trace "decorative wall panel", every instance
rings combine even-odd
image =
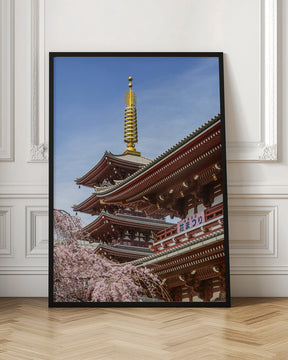
[[[44,82],[45,74],[45,59],[44,18],[44,8],[45,4],[44,0],[31,0],[31,93],[31,135],[30,158],[30,162],[47,162],[48,158],[47,121],[47,116],[45,116],[45,86]]]
[[[266,161],[277,160],[277,0],[265,0],[260,2],[260,36],[259,40],[260,46],[260,62],[259,66],[260,76],[260,97],[254,101],[259,101],[260,105],[260,117],[259,121],[260,131],[260,141],[252,142],[246,142],[242,141],[236,142],[230,142],[228,137],[228,149],[227,158],[231,161]]]
[[[0,76],[1,80],[0,95],[0,161],[13,161],[14,159],[14,102],[14,0],[0,0],[0,10],[1,22],[0,27],[1,31],[0,40]]]
[[[5,256],[11,256],[12,254],[11,233],[11,207],[2,207],[1,205],[0,210],[0,257]]]
[[[46,257],[48,253],[48,211],[47,207],[33,207],[27,206],[26,209],[26,257]]]
[[[272,207],[270,206],[253,206],[249,205],[244,207],[236,206],[230,206],[229,210],[230,220],[230,251],[232,257],[277,257],[277,206]]]

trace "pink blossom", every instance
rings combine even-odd
[[[155,299],[159,298],[167,301],[171,300],[160,279],[147,268],[134,266],[128,263],[124,264],[118,264],[100,255],[96,254],[93,248],[79,245],[79,240],[91,242],[94,240],[89,235],[83,231],[80,219],[75,216],[71,216],[64,211],[54,210],[54,231],[55,235],[54,256],[54,300],[57,302],[138,302],[142,296]]]

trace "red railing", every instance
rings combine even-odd
[[[177,234],[177,226],[176,224],[157,233],[154,245],[153,244],[152,248],[155,254],[156,253],[172,247],[176,246],[180,243],[184,243],[189,240],[194,239],[203,235],[203,233],[208,234],[220,229],[223,228],[223,221],[216,220],[211,222],[211,220],[221,217],[223,214],[223,205],[222,203],[204,211],[205,221],[202,226],[195,228],[189,229],[188,231]],[[209,225],[205,223],[210,222]],[[167,239],[167,241],[164,240]]]
[[[221,203],[209,209],[206,209],[204,213],[205,215],[205,220],[206,222],[223,215],[223,203]]]

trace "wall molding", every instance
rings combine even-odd
[[[259,0],[260,6],[260,52],[260,120],[259,122],[261,127],[260,131],[261,135],[261,142],[227,142],[227,157],[228,161],[244,162],[251,161],[273,161],[277,160],[277,75],[277,0]]]
[[[278,206],[254,206],[249,205],[243,206],[231,206],[229,208],[229,226],[230,232],[229,241],[231,258],[268,258],[277,258],[278,240],[278,228],[277,224],[278,220]],[[249,239],[248,234],[246,234],[246,238],[239,238],[239,234],[244,234],[246,229],[252,233]],[[234,235],[233,230],[235,230]]]
[[[1,65],[0,70],[1,74],[0,103],[0,161],[14,161],[14,0],[0,0],[1,28],[0,47]]]
[[[11,231],[11,206],[0,206],[0,257],[12,257],[12,250]]]
[[[48,198],[48,185],[43,184],[23,183],[0,183],[0,198],[36,198],[34,197],[46,199]]]
[[[273,266],[273,265],[269,266],[265,265],[266,266],[255,266],[233,265],[235,266],[231,266],[230,271],[231,275],[287,275],[288,273],[288,265]]]
[[[25,266],[0,266],[0,275],[48,275],[48,266],[34,266],[29,265]]]
[[[28,162],[48,162],[48,138],[45,114],[45,53],[45,4],[44,0],[31,0],[31,139],[29,159]]]
[[[245,183],[232,183],[228,185],[228,199],[235,199],[241,197],[242,199],[246,198],[271,199],[288,199],[288,184],[271,184],[269,185],[261,183],[255,183],[251,184]]]
[[[37,257],[47,258],[48,254],[48,210],[47,206],[26,206],[26,258]]]
[[[281,185],[276,186],[255,185],[238,185],[234,188],[235,194],[230,195],[228,208],[229,218],[229,230],[230,234],[229,238],[230,256],[230,271],[231,275],[279,275],[288,274],[287,257],[279,251],[280,240],[282,240],[283,234],[279,225],[280,217],[283,219],[283,212],[286,208],[287,193],[288,187]],[[233,239],[233,221],[237,221],[238,215],[240,222],[236,225],[237,237]],[[241,245],[241,238],[239,234],[243,234],[244,240]],[[240,224],[242,219],[243,225]]]

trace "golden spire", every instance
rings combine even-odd
[[[127,144],[127,147],[124,153],[129,153],[137,155],[141,155],[141,153],[136,151],[134,144],[138,142],[137,123],[136,100],[136,96],[132,88],[132,79],[130,75],[128,79],[129,83],[129,90],[125,94],[125,109],[124,132],[124,140]]]

